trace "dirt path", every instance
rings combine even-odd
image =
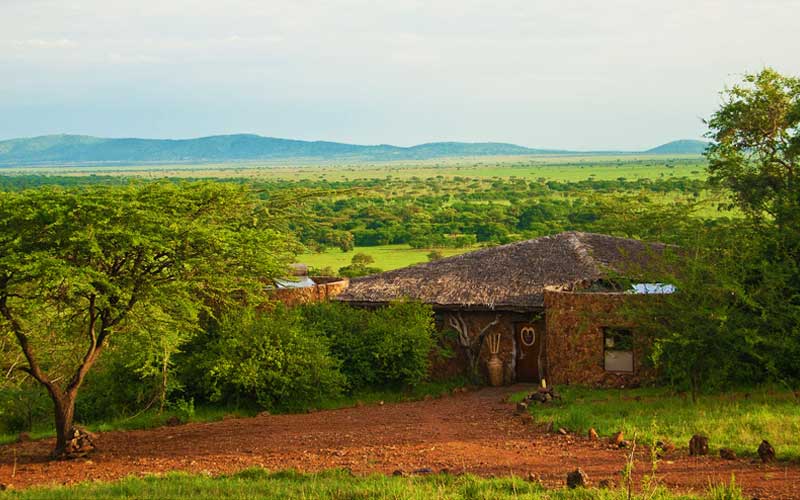
[[[427,401],[355,408],[296,415],[275,415],[138,431],[102,433],[97,440],[99,451],[89,459],[55,463],[45,459],[52,445],[51,439],[0,447],[0,482],[19,488],[42,483],[71,483],[89,480],[112,480],[131,474],[157,473],[172,470],[196,472],[224,473],[258,465],[274,470],[292,468],[308,472],[343,466],[358,474],[374,472],[389,473],[399,470],[409,473],[422,468],[489,475],[538,475],[547,486],[562,487],[567,472],[581,466],[594,485],[604,478],[617,481],[625,460],[623,451],[609,448],[604,439],[596,443],[582,437],[554,435],[521,421],[510,404],[504,402],[506,395],[523,388],[488,389]],[[760,498],[800,499],[800,467],[796,464],[763,465],[746,460],[724,461],[717,458],[693,458],[680,451],[659,464],[658,476],[667,486],[684,491],[704,491],[711,482],[727,482],[733,473],[748,495]],[[643,455],[636,466],[637,479],[650,468]],[[14,455],[17,461],[13,479]]]

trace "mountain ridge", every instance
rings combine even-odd
[[[532,148],[504,142],[461,142],[455,141],[431,142],[405,147],[387,144],[361,145],[329,141],[309,141],[260,136],[255,134],[233,134],[184,139],[107,138],[84,135],[57,134],[0,141],[0,165],[37,165],[65,163],[189,162],[313,159],[332,160],[421,160],[448,157],[471,156],[501,156],[555,154],[613,154],[632,153],[677,154],[702,152],[707,144],[703,141],[683,140],[673,141],[645,151],[580,151]]]

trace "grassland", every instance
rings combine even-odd
[[[109,483],[88,483],[67,487],[37,488],[19,491],[0,492],[0,498],[21,500],[48,499],[55,500],[80,498],[85,500],[102,499],[134,499],[142,500],[171,498],[214,499],[300,499],[345,500],[369,499],[450,500],[494,499],[559,500],[621,500],[629,498],[623,489],[605,489],[547,490],[535,483],[527,482],[519,478],[501,478],[483,479],[467,475],[459,476],[441,474],[419,477],[390,477],[379,475],[355,477],[345,471],[337,470],[305,475],[293,472],[271,473],[262,469],[249,469],[233,475],[214,477],[176,473],[161,476],[131,477],[121,481]],[[702,496],[673,494],[661,489],[646,497],[650,500],[683,500],[705,498],[711,500],[736,500],[744,498],[736,487],[711,487],[708,493]]]
[[[414,161],[375,163],[287,162],[249,162],[210,164],[123,165],[105,166],[84,165],[80,166],[13,167],[0,169],[1,174],[79,175],[108,175],[155,178],[160,177],[222,178],[248,178],[260,180],[340,180],[398,178],[461,177],[505,178],[516,177],[530,179],[542,178],[558,181],[574,181],[587,179],[608,180],[623,177],[627,179],[673,177],[702,178],[705,159],[696,155],[554,155],[454,158]]]
[[[357,253],[362,253],[372,256],[375,260],[375,266],[385,270],[389,270],[429,261],[427,256],[431,249],[416,249],[406,245],[383,245],[381,246],[357,247],[353,250],[346,252],[336,249],[329,249],[322,253],[314,253],[302,254],[297,257],[298,262],[302,262],[316,269],[329,267],[335,270],[350,264],[352,257]],[[449,249],[450,248],[436,249],[446,256],[457,255],[474,249],[472,246],[467,248]]]
[[[775,448],[779,459],[800,460],[800,442],[796,439],[800,432],[800,403],[792,391],[772,388],[762,388],[701,396],[697,403],[692,403],[690,398],[684,394],[678,395],[665,388],[650,388],[617,390],[609,389],[591,389],[567,386],[559,389],[563,400],[550,405],[534,405],[531,409],[534,418],[541,422],[553,422],[555,427],[562,427],[578,433],[585,433],[592,427],[602,436],[609,436],[622,430],[628,440],[636,433],[638,441],[648,444],[667,438],[679,447],[687,447],[692,434],[703,434],[709,437],[712,454],[722,447],[732,448],[740,456],[754,456],[762,439],[768,440]],[[513,399],[518,402],[525,394],[516,394]]]

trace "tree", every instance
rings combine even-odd
[[[758,246],[756,257],[747,261],[749,268],[744,280],[752,300],[753,315],[759,318],[758,330],[773,358],[768,368],[782,378],[800,378],[800,369],[795,361],[800,355],[800,78],[783,76],[769,67],[759,73],[745,75],[743,82],[723,91],[723,104],[708,122],[709,136],[713,141],[707,152],[710,181],[726,188],[730,194],[730,204],[744,212],[752,233],[743,235],[739,241],[751,240]]]
[[[758,74],[746,74],[743,82],[723,91],[723,104],[708,122],[709,130],[707,136],[713,140],[706,153],[709,163],[710,181],[729,189],[734,205],[756,220],[773,222],[782,228],[796,221],[800,192],[798,160],[800,156],[800,79],[783,76],[767,67]]]
[[[349,266],[345,266],[339,269],[339,275],[352,278],[378,273],[382,271],[380,268],[369,266],[374,263],[374,258],[370,255],[359,252],[354,255],[351,260],[351,264]]]
[[[276,222],[272,208],[251,196],[248,188],[220,183],[176,184],[162,182],[116,187],[94,187],[79,189],[45,188],[5,194],[0,201],[0,329],[12,335],[24,359],[13,368],[25,372],[46,390],[54,405],[56,437],[54,457],[69,456],[68,441],[73,429],[76,396],[86,376],[106,346],[114,337],[146,338],[155,320],[168,330],[186,332],[196,327],[199,315],[211,305],[219,307],[234,300],[241,301],[262,292],[262,280],[283,274],[297,246]],[[141,342],[139,347],[163,352],[175,347],[161,343]]]

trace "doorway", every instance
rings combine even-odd
[[[531,382],[538,383],[545,376],[543,354],[544,356],[544,350],[545,323],[543,319],[535,322],[520,322],[514,324],[514,331],[517,350],[516,363],[516,380],[519,382]]]

